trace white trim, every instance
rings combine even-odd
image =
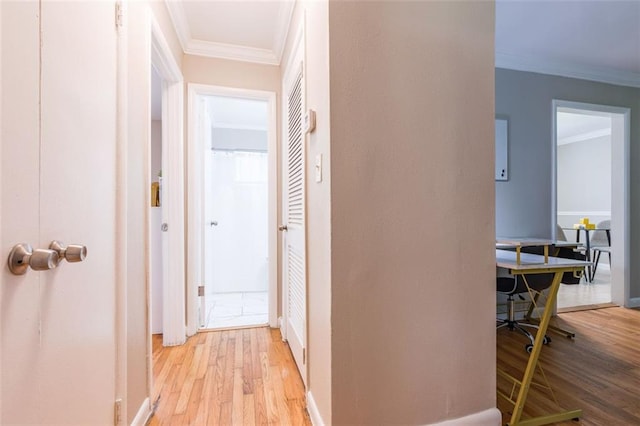
[[[279,65],[279,60],[273,51],[274,50],[257,48],[235,45],[192,39],[190,39],[183,51],[187,54],[224,59],[272,65]]]
[[[152,414],[150,406],[150,399],[146,398],[141,405],[136,415],[132,421],[130,426],[142,426],[146,425],[148,421]]]
[[[612,120],[612,164],[616,165],[612,170],[612,188],[620,189],[620,191],[612,191],[611,210],[611,217],[612,239],[612,280],[611,295],[613,303],[627,307],[631,304],[630,297],[630,184],[630,109],[619,107],[559,100],[553,99],[552,104],[552,133],[551,137],[552,165],[552,196],[551,223],[556,224],[557,217],[557,111],[570,109],[611,114]],[[619,138],[614,136],[619,127],[623,127],[623,135]],[[552,229],[552,237],[556,238],[556,225]],[[623,120],[622,126],[616,124],[616,120]],[[615,142],[620,139],[624,140],[621,144]]]
[[[282,59],[286,42],[289,32],[296,2],[293,1],[282,2],[276,24],[276,32],[273,43],[274,48],[273,50],[278,60],[278,65]]]
[[[188,183],[187,187],[188,195],[187,203],[188,209],[188,276],[202,276],[202,258],[203,243],[201,234],[193,231],[203,229],[203,216],[196,200],[203,195],[203,157],[199,154],[204,151],[203,142],[196,137],[196,117],[197,97],[202,96],[226,96],[267,101],[268,105],[268,168],[269,172],[268,205],[268,241],[269,271],[268,275],[269,299],[269,325],[276,328],[278,324],[278,296],[277,270],[278,266],[277,223],[278,194],[277,163],[278,154],[277,137],[276,96],[274,92],[189,83],[188,88],[188,148],[187,153]],[[198,329],[198,308],[197,283],[190,278],[187,283],[187,329],[190,331]]]
[[[501,412],[496,408],[491,408],[486,410],[455,419],[452,419],[437,423],[433,423],[432,425],[443,426],[466,426],[470,425],[481,426],[496,426],[501,424],[502,420]]]
[[[152,63],[158,68],[159,74],[165,74],[170,81],[174,82],[178,82],[182,81],[182,73],[171,52],[171,50],[167,42],[157,21],[152,16],[151,20],[152,42],[151,51],[152,59]],[[160,68],[165,71],[162,73],[160,72]]]
[[[313,426],[323,426],[326,424],[323,420],[321,416],[311,391],[307,392],[307,410],[309,414],[310,419]]]
[[[172,261],[163,262],[166,272],[163,278],[163,345],[170,346],[183,344],[186,340],[186,332],[185,328],[184,261],[185,246],[184,239],[184,173],[183,110],[184,106],[183,77],[156,19],[151,15],[151,61],[163,81],[162,96],[163,203],[162,207],[163,223],[167,223],[169,227],[163,246],[163,257]],[[149,177],[145,175],[145,184],[149,186]],[[147,282],[149,272],[147,268]]]
[[[191,38],[190,28],[186,16],[182,2],[171,0],[165,0],[165,4],[182,48],[184,52]]]
[[[640,73],[629,72],[611,69],[593,67],[577,64],[559,61],[546,60],[537,58],[506,54],[504,53],[496,52],[495,57],[495,67],[500,68],[566,77],[599,82],[604,83],[640,88]]]

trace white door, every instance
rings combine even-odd
[[[212,241],[215,228],[219,223],[213,215],[211,202],[206,193],[207,187],[206,182],[211,182],[212,158],[211,146],[212,130],[211,116],[206,98],[198,97],[198,108],[194,113],[196,114],[198,126],[196,137],[205,142],[201,145],[203,149],[200,153],[202,160],[201,164],[203,168],[202,173],[205,184],[201,186],[202,190],[196,208],[202,209],[204,213],[203,218],[203,227],[202,234],[204,238],[203,257],[202,261],[203,275],[204,279],[203,284],[199,291],[200,303],[200,309],[199,316],[200,322],[199,326],[202,328],[207,328],[209,310],[207,305],[211,301],[207,297],[207,289],[211,289],[212,272],[212,263],[207,261],[207,256],[211,254]]]
[[[286,133],[283,165],[284,185],[283,208],[285,231],[283,235],[284,246],[283,259],[283,270],[285,298],[285,324],[284,337],[288,342],[304,382],[306,383],[306,340],[307,326],[305,224],[305,137],[302,129],[304,109],[304,87],[303,62],[299,60],[293,62],[285,79],[286,124],[285,125]]]
[[[88,253],[84,262],[72,263],[63,260],[56,269],[43,271],[28,270],[24,275],[14,275],[4,266],[0,285],[1,367],[0,424],[113,424],[116,389],[115,275],[116,113],[116,32],[114,2],[4,2],[0,2],[2,54],[1,107],[1,227],[2,255],[5,263],[13,244],[28,243],[35,248],[46,249],[53,240],[87,245]]]

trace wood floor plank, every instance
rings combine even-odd
[[[186,412],[193,388],[196,380],[196,376],[201,357],[202,357],[203,347],[202,345],[196,345],[193,354],[188,363],[183,364],[183,369],[188,370],[180,390],[180,396],[176,408],[176,413],[181,414]]]
[[[552,334],[551,345],[543,347],[540,357],[540,362],[558,400],[560,408],[540,389],[532,387],[524,409],[523,420],[529,417],[538,416],[562,409],[583,409],[583,415],[579,422],[570,421],[558,423],[562,425],[640,425],[640,408],[638,393],[640,386],[640,311],[615,307],[588,311],[578,311],[559,314],[555,320],[557,326],[575,331],[576,337],[572,340]],[[528,356],[524,350],[525,337],[502,328],[497,335],[497,362],[499,367],[509,371],[517,377],[522,374]],[[507,423],[513,408],[498,398],[498,406],[503,414],[503,421]],[[537,371],[535,379],[539,380],[541,376]]]
[[[279,331],[262,328],[205,332],[192,337],[182,346],[162,348],[162,336],[153,336],[154,382],[152,398],[154,402],[160,396],[154,416],[150,420],[149,425],[256,425],[280,424],[311,425],[307,411],[304,388],[286,343],[282,341]]]
[[[254,403],[255,423],[258,425],[264,425],[268,424],[268,419],[264,387],[262,378],[254,379],[253,383],[254,395]]]
[[[243,359],[242,372],[243,390],[243,394],[253,394],[253,361],[251,339],[251,334],[250,329],[244,329],[242,335]]]
[[[245,426],[252,426],[256,424],[255,404],[254,395],[252,394],[244,394],[243,397],[243,420],[242,424]]]
[[[242,382],[242,368],[235,368],[234,371],[233,396],[232,403],[232,424],[237,425],[241,425],[244,421],[244,396]]]

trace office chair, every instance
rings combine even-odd
[[[595,277],[600,257],[603,252],[608,254],[609,264],[611,264],[611,254],[610,239],[606,230],[610,230],[610,220],[605,220],[598,223],[596,229],[605,229],[603,230],[598,230],[594,231],[589,243],[593,253],[592,259],[594,264],[591,279]]]
[[[525,345],[525,349],[529,354],[533,348],[535,337],[527,328],[538,329],[538,325],[517,321],[515,318],[515,301],[514,296],[518,295],[524,301],[523,293],[530,293],[526,285],[522,276],[519,275],[511,277],[497,277],[497,292],[507,295],[507,320],[497,319],[497,329],[506,327],[513,331],[516,330],[520,332],[528,338],[529,343]],[[553,274],[541,274],[537,275],[529,275],[526,279],[530,289],[537,295],[551,285],[553,278]],[[547,344],[551,342],[551,338],[545,335],[542,343]],[[532,297],[537,298],[532,293]]]
[[[543,274],[528,275],[526,279],[529,287],[525,284],[523,277],[519,275],[506,277],[497,277],[497,292],[507,295],[507,320],[497,319],[497,329],[504,327],[519,331],[527,337],[530,343],[525,345],[525,350],[530,353],[533,347],[535,336],[525,328],[538,329],[538,325],[524,321],[535,321],[531,316],[538,300],[543,291],[550,287],[553,281],[554,273],[547,273]],[[518,322],[515,318],[515,301],[514,296],[518,295],[524,301],[522,294],[530,294],[532,303],[523,321]],[[571,248],[565,247],[556,247],[553,251],[555,257],[582,260],[586,259],[584,254]],[[567,284],[578,284],[583,274],[575,274],[571,272],[564,272],[561,282]],[[543,255],[543,247],[524,247],[521,251],[535,254]],[[572,339],[576,333],[551,326],[549,328]],[[550,336],[544,335],[543,344],[549,344],[551,340]]]

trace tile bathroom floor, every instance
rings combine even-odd
[[[223,293],[215,293],[207,295],[206,300],[206,319],[204,328],[209,329],[229,328],[253,326],[264,325],[268,324],[268,293],[266,292],[245,292]]]

